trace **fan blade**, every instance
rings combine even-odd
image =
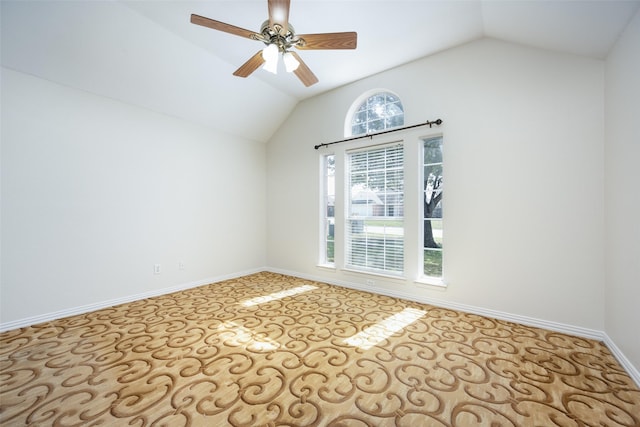
[[[191,14],[191,23],[239,36],[251,39],[255,39],[255,32],[238,27],[232,25],[194,14]]]
[[[262,55],[262,50],[260,50],[247,61],[232,74],[239,77],[247,77],[263,64],[265,61]]]
[[[288,22],[290,6],[290,0],[268,0],[269,24],[272,29],[276,23],[282,27],[279,33],[283,36],[287,34],[288,30]]]
[[[318,82],[318,78],[314,74],[304,62],[296,52],[290,52],[296,59],[299,63],[298,68],[293,72],[302,82],[306,87],[308,87]]]
[[[310,34],[298,35],[297,37],[303,41],[295,45],[297,49],[308,50],[333,49],[355,49],[357,46],[357,32],[340,32],[338,33],[330,33]]]

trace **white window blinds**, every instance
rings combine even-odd
[[[403,172],[404,156],[403,146],[397,144],[389,146],[377,147],[348,153],[349,172],[348,173],[349,197],[346,229],[347,251],[346,266],[355,269],[377,271],[388,274],[401,275],[404,269],[404,176]]]

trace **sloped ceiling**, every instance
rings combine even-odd
[[[482,37],[491,37],[526,45],[603,60],[640,6],[640,0],[548,1],[418,1],[327,1],[291,0],[290,21],[298,33],[353,31],[358,32],[358,48],[353,51],[298,51],[321,81],[307,89],[294,76],[281,70],[276,76],[259,69],[246,79],[231,76],[234,71],[264,45],[257,42],[191,24],[188,18],[194,13],[256,31],[267,17],[267,0],[235,1],[12,1],[2,0],[2,66],[201,124],[230,134],[257,141],[267,141],[299,101],[379,72]]]

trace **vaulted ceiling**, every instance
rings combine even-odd
[[[292,0],[289,19],[297,33],[357,31],[358,47],[354,50],[297,51],[319,79],[319,83],[307,88],[293,75],[280,70],[277,76],[259,69],[247,78],[233,77],[232,72],[264,46],[258,42],[191,24],[189,16],[193,13],[258,32],[267,15],[267,0],[234,1],[20,1],[2,0],[1,5],[3,67],[198,123],[231,134],[258,141],[267,141],[299,101],[402,64],[484,37],[490,37],[525,45],[603,60],[640,6],[640,0],[547,1],[453,0],[374,1],[356,0],[342,1]]]

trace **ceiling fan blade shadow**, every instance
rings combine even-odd
[[[251,39],[255,39],[255,35],[258,34],[252,31],[229,24],[194,14],[191,14],[191,23],[239,36]]]
[[[357,32],[339,32],[335,33],[304,34],[296,36],[304,42],[295,45],[296,48],[303,50],[339,49],[356,49],[357,45]]]
[[[240,77],[247,77],[251,74],[265,62],[265,61],[262,55],[262,50],[260,50],[234,72],[233,75]]]
[[[298,77],[305,86],[308,87],[318,82],[318,79],[306,64],[300,57],[296,52],[290,52],[296,59],[299,63],[298,69],[294,70],[294,74]]]
[[[273,29],[275,24],[279,24],[282,28],[279,33],[283,36],[287,34],[288,30],[288,24],[290,5],[290,0],[268,0],[269,25]]]

